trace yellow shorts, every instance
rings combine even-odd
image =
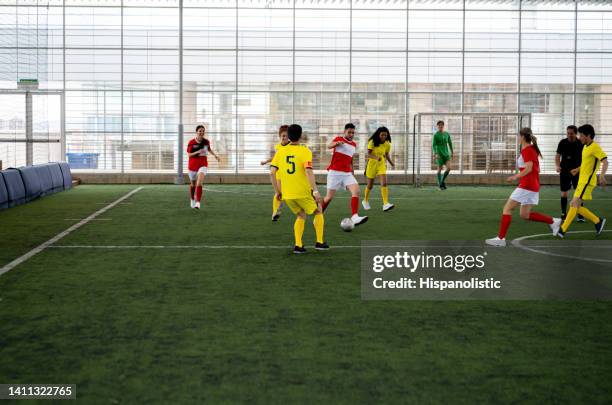
[[[310,215],[314,213],[318,208],[317,204],[313,197],[305,197],[307,198],[289,199],[284,200],[286,204],[291,210],[294,214],[298,214],[300,211],[304,211],[306,214]]]
[[[378,161],[372,159],[368,159],[365,174],[367,178],[373,179],[380,175],[386,174],[386,164],[384,160]]]
[[[575,190],[574,195],[574,197],[578,197],[582,199],[583,200],[592,200],[592,192],[595,187],[595,186],[587,184],[581,183],[579,183]]]

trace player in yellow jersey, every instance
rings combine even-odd
[[[597,185],[597,179],[599,176],[599,185],[606,186],[605,176],[608,166],[607,156],[598,143],[594,142],[595,132],[593,126],[587,124],[578,128],[579,138],[583,145],[581,164],[579,168],[572,170],[572,175],[579,173],[578,185],[575,190],[573,198],[570,204],[570,208],[558,234],[562,239],[577,214],[581,215],[595,224],[596,236],[599,236],[603,230],[606,222],[606,218],[600,218],[582,205],[583,201],[587,201],[592,200],[592,191]],[[601,167],[601,172],[596,175]]]
[[[300,144],[300,140],[302,133],[302,127],[296,124],[291,124],[288,129],[289,144],[279,149],[275,154],[271,163],[271,179],[278,199],[282,199],[293,213],[297,216],[294,225],[295,246],[293,252],[297,254],[306,252],[302,240],[307,215],[314,215],[314,224],[316,236],[315,250],[326,250],[330,248],[324,240],[324,218],[321,207],[322,199],[316,185],[314,173],[312,167],[312,153],[307,146]],[[276,173],[280,173],[280,179],[282,186],[282,193],[276,180]]]
[[[367,183],[362,203],[364,210],[370,210],[369,198],[376,176],[380,177],[382,200],[383,198],[383,211],[388,211],[394,208],[394,204],[389,203],[386,170],[386,164],[387,160],[394,168],[394,163],[389,155],[391,150],[391,138],[389,130],[385,127],[379,127],[369,139],[367,147],[368,151],[367,156],[367,163],[365,173]]]
[[[288,125],[283,125],[279,127],[278,134],[280,142],[274,146],[274,151],[269,159],[260,162],[262,166],[272,161],[274,155],[280,148],[285,146],[290,143],[287,134]],[[282,202],[275,193],[272,202],[272,221],[275,222],[280,218],[280,210]],[[276,172],[276,177],[271,179],[273,181],[277,181],[279,189],[281,188],[280,181],[280,173]]]

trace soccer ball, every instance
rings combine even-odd
[[[353,230],[355,226],[354,225],[353,221],[349,218],[345,218],[341,221],[340,225],[342,229],[346,232],[349,232]]]

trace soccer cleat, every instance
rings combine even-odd
[[[493,237],[495,238],[486,239],[485,242],[488,245],[498,247],[505,247],[506,245],[506,241],[505,239],[501,239],[498,237]]]
[[[306,249],[302,246],[303,247],[298,246],[294,246],[293,253],[296,254],[301,254],[306,253]]]
[[[279,220],[280,216],[280,215],[278,212],[276,213],[272,216],[272,220],[273,222],[277,222]]]
[[[565,235],[565,231],[564,233],[560,228],[559,231],[558,231],[556,236],[562,239],[563,239]]]
[[[196,207],[195,206],[196,201],[192,199],[190,201],[190,206],[192,209]]]
[[[578,216],[577,221],[578,222],[584,223],[585,221],[584,217],[582,216]]]
[[[200,202],[198,201],[196,201],[194,205],[195,210],[196,209],[200,209]]]
[[[392,210],[394,208],[394,204],[388,203],[383,205],[383,211],[386,212]]]
[[[363,224],[367,222],[369,218],[366,216],[364,216],[362,217],[357,214],[354,214],[351,218],[351,220],[355,226]]]
[[[447,188],[445,184],[446,183],[442,183],[440,187],[441,187],[442,190],[446,190]]]
[[[553,236],[557,236],[558,233],[560,229],[562,222],[563,221],[559,218],[553,218],[553,223],[549,225],[550,228],[552,232]]]
[[[365,211],[366,210],[370,210],[371,208],[370,203],[368,201],[364,200],[362,201],[362,205]]]
[[[328,250],[330,248],[328,244],[324,242],[322,243],[317,242],[315,245],[315,249],[318,250]]]
[[[606,219],[604,218],[600,218],[600,222],[597,224],[595,224],[596,234],[596,236],[599,236],[602,232],[604,228],[606,223]]]

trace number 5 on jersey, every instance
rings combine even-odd
[[[286,156],[286,162],[291,166],[290,170],[288,167],[287,172],[289,174],[294,174],[296,170],[295,162],[292,160],[296,157],[293,155],[290,155]]]

